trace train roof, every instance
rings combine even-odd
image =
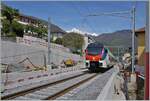
[[[87,48],[94,47],[101,47],[101,48],[105,46],[101,43],[96,42],[94,43],[90,43]]]

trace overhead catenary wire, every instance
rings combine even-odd
[[[122,11],[110,12],[98,13],[85,15],[88,17],[89,16],[95,16],[106,15],[119,14],[127,14],[131,13],[129,10],[127,11]]]
[[[83,23],[82,24],[86,23],[87,27],[88,25],[92,32],[93,30],[95,33],[95,30],[88,21],[87,17],[88,19],[88,17],[83,14],[85,13],[81,13],[77,6],[73,3],[71,1],[72,6],[76,11],[82,18]],[[79,24],[79,26],[80,26],[80,25]]]
[[[94,27],[92,26],[90,25],[92,24],[89,24],[93,31],[96,33],[96,31]],[[89,14],[90,12],[91,14],[89,7],[87,6],[85,6]],[[88,24],[88,21],[87,22]],[[90,23],[90,22],[89,21],[89,23]]]
[[[135,66],[134,68],[135,64],[134,66],[135,51],[134,53],[135,49],[135,17],[136,7],[135,9],[136,4],[135,4],[132,9],[131,9],[127,11],[119,11],[115,12],[117,11],[113,12],[108,12],[100,13],[96,14],[98,13],[94,14],[89,14],[85,16],[90,16],[88,17],[93,16],[100,16],[104,15],[113,16],[111,15],[115,16],[115,14],[117,18],[118,17],[126,18],[126,16],[119,16],[122,14],[131,14],[129,18],[132,22],[132,27],[133,25],[132,30],[132,74],[134,71]]]
[[[73,5],[75,4],[71,2],[72,6],[73,8],[74,6],[74,8],[77,12],[82,18],[83,23],[82,24],[86,23],[86,25],[92,30],[90,31],[96,32],[94,28],[92,27],[90,23],[88,23],[87,18],[89,18],[82,13],[80,11],[76,6],[77,5]],[[93,41],[97,41],[96,40],[89,36],[87,37],[90,37]],[[85,34],[87,34],[86,32]],[[79,26],[80,26],[80,25],[79,24]]]

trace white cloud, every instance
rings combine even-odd
[[[94,33],[85,32],[80,30],[76,28],[74,28],[66,32],[70,33],[68,32],[74,32],[84,35],[86,34],[94,36],[98,36],[98,34]]]

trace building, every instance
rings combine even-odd
[[[53,24],[51,24],[51,38],[54,42],[57,38],[62,38],[65,33],[66,35],[66,32],[59,27]]]
[[[26,15],[22,14],[19,14],[19,16],[17,20],[18,22],[24,25],[31,25],[35,27],[37,27],[41,26],[45,28],[48,28],[48,22],[44,20],[40,19],[36,17]],[[51,25],[51,38],[54,42],[57,38],[62,38],[63,36],[66,32],[56,25],[52,24]],[[29,33],[32,31],[28,31]],[[48,37],[43,38],[45,39]],[[35,32],[34,34],[36,34]]]
[[[89,35],[85,34],[84,37],[84,41],[83,50],[85,50],[87,48],[88,44],[95,42],[95,40],[91,37]]]
[[[143,28],[141,28],[137,30],[136,31],[135,33],[137,38],[137,42],[138,46],[137,45],[138,49],[137,52],[138,50],[137,54],[138,52],[138,65],[140,66],[144,66],[145,64],[145,27]]]
[[[18,21],[20,23],[25,25],[29,25],[30,24],[34,26],[38,27],[41,21],[42,20],[35,17],[29,16],[23,14],[19,14]],[[46,25],[45,27],[47,27]]]

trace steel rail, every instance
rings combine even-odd
[[[62,90],[55,94],[48,97],[44,99],[41,100],[54,100],[59,97],[65,94],[74,89],[78,87],[84,83],[88,82],[90,80],[98,75],[99,74],[94,74],[96,75],[93,75],[75,84],[70,86],[70,87],[67,88]]]
[[[75,75],[77,76],[70,77],[60,80],[50,83],[49,83],[42,85],[34,87],[30,89],[27,89],[14,93],[3,96],[1,96],[1,100],[10,100],[24,95],[37,91],[48,87],[51,86],[64,82],[75,78],[79,77],[83,75],[86,75],[88,73],[86,72],[82,73],[84,74]]]

